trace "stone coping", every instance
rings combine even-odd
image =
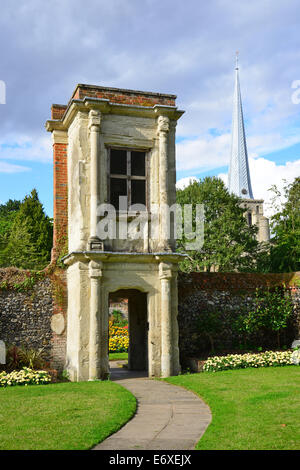
[[[179,273],[179,294],[184,297],[200,290],[229,291],[237,291],[242,290],[250,292],[258,288],[270,288],[282,286],[283,287],[293,289],[300,289],[300,272],[282,273],[250,273],[228,272],[194,272],[190,273]]]
[[[102,85],[80,84],[80,83],[76,85],[76,86],[73,93],[72,94],[72,98],[76,93],[76,92],[79,88],[84,89],[93,90],[93,89],[101,91],[109,91],[117,93],[118,92],[129,94],[138,94],[146,96],[161,97],[176,99],[178,95],[172,94],[156,92],[142,91],[141,90],[129,89],[114,87],[100,86]]]

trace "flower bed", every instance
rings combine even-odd
[[[207,359],[203,367],[203,371],[209,372],[213,372],[225,370],[237,369],[255,367],[253,368],[264,367],[275,367],[288,365],[299,364],[300,356],[300,351],[287,350],[289,351],[268,351],[261,353],[254,354],[250,353],[239,355],[240,354],[235,354],[223,356],[214,356]]]
[[[114,326],[113,322],[109,321],[109,352],[127,352],[129,345],[129,339],[128,328],[124,327]]]
[[[29,368],[25,367],[21,370],[15,371],[8,373],[4,371],[0,373],[0,387],[19,385],[21,385],[46,384],[51,382],[51,377],[49,373],[45,371],[41,370],[33,370]]]

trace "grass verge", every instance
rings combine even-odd
[[[210,407],[212,414],[212,422],[195,448],[201,450],[300,450],[300,432],[300,366],[286,366],[281,367],[233,370],[214,373],[204,373],[185,375],[164,379],[175,385],[180,385],[198,394]]]
[[[18,386],[0,389],[0,450],[76,450],[89,449],[116,431],[132,417],[136,408],[136,401],[134,396],[128,391],[119,385],[109,381],[103,382],[88,382],[49,384],[40,386],[36,385],[24,387]]]
[[[109,360],[111,361],[124,360],[128,360],[128,353],[126,352],[122,352],[124,353],[109,353]]]

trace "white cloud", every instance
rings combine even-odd
[[[294,135],[285,136],[279,133],[281,132],[273,133],[269,133],[254,135],[248,138],[247,139],[248,155],[253,158],[264,155],[269,154],[275,151],[284,150],[282,149],[288,148],[300,142],[300,131]]]
[[[224,134],[216,137],[210,136],[203,137],[193,140],[186,140],[181,142],[176,145],[177,165],[177,170],[196,170],[201,171],[224,166],[228,164],[230,152],[230,134]]]
[[[183,189],[193,182],[198,180],[198,178],[193,176],[188,177],[179,179],[176,183],[176,188],[179,189]]]
[[[0,25],[0,38],[5,47],[2,59],[1,79],[7,83],[7,105],[0,107],[1,134],[0,147],[0,161],[30,161],[51,162],[51,141],[43,127],[50,114],[51,102],[66,103],[77,82],[176,93],[178,106],[187,111],[178,122],[177,134],[186,139],[177,145],[177,169],[192,174],[227,166],[230,158],[230,132],[234,83],[234,51],[240,49],[240,77],[249,155],[258,161],[271,152],[288,147],[300,141],[300,107],[292,103],[292,81],[299,79],[300,39],[298,32],[299,6],[297,1],[281,2],[254,0],[248,3],[231,0],[202,3],[196,0],[190,2],[150,0],[125,2],[121,0],[91,0],[82,7],[82,0],[43,2],[39,0],[28,0],[14,8],[9,1],[1,10]],[[275,165],[274,174],[268,169],[274,177],[280,173],[280,167]],[[219,135],[209,135],[212,128],[216,129]],[[15,67],[10,67],[13,56]],[[99,17],[105,18],[100,26]],[[146,21],[135,21],[143,17]]]
[[[17,173],[21,172],[30,171],[30,168],[22,166],[9,163],[2,161],[0,161],[0,173],[7,173],[5,174]]]
[[[9,135],[0,141],[0,160],[36,161],[45,163],[53,161],[52,160],[51,150],[52,152],[51,135],[40,135],[35,137],[26,135]]]
[[[201,172],[229,165],[230,159],[231,135],[229,132],[218,136],[208,135],[193,139],[187,139],[177,143],[176,148],[177,168],[179,171],[186,170],[191,170]],[[247,138],[247,145],[249,158],[258,158],[276,151],[290,147],[300,142],[300,132],[287,136],[281,135],[279,131],[272,133],[258,134]]]

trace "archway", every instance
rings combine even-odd
[[[109,305],[121,299],[128,300],[128,322],[129,338],[128,361],[128,368],[131,370],[148,370],[148,326],[147,303],[147,294],[136,289],[122,289],[109,294]]]

